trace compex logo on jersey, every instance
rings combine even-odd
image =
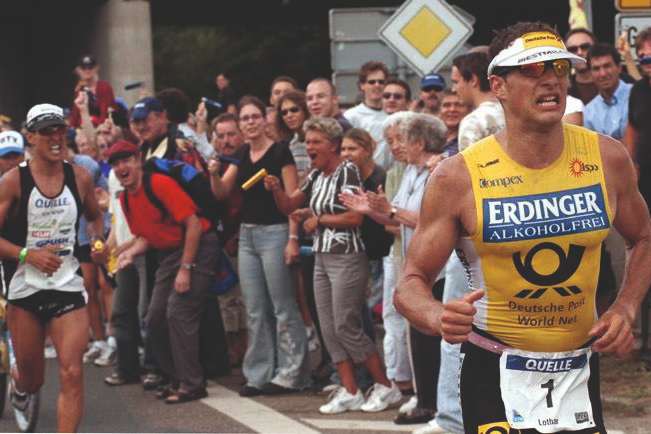
[[[609,228],[610,224],[605,205],[603,191],[600,184],[586,187],[542,194],[491,199],[483,199],[482,203],[484,220],[483,231],[483,242],[488,243],[495,243],[528,240],[595,231]]]

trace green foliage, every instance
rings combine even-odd
[[[314,77],[331,75],[328,30],[315,26],[277,27],[188,27],[167,26],[153,28],[154,64],[156,91],[169,87],[178,87],[188,95],[194,108],[202,96],[212,97],[216,96],[215,76],[223,71],[229,77],[232,85],[238,95],[253,94],[268,102],[270,84],[274,78],[280,75],[288,75],[295,78],[303,88]]]

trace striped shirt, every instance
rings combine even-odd
[[[331,175],[325,175],[320,171],[315,169],[308,176],[300,190],[309,197],[309,205],[316,216],[327,214],[339,214],[349,211],[338,198],[340,192],[347,191],[356,191],[362,188],[361,176],[356,166],[351,161],[343,161]],[[364,251],[364,246],[360,236],[359,228],[336,228],[319,226],[314,235],[313,252],[318,253],[356,253]]]

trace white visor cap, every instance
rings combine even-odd
[[[562,40],[557,36],[549,32],[532,32],[526,34],[512,42],[507,48],[503,50],[491,61],[487,73],[490,78],[495,67],[516,66],[533,63],[559,59],[569,59],[573,65],[585,63],[585,59],[568,52]]]

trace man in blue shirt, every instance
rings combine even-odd
[[[608,135],[621,141],[628,118],[628,104],[630,92],[632,85],[624,82],[619,77],[622,69],[621,62],[621,56],[614,46],[604,43],[596,43],[590,49],[586,58],[592,78],[599,90],[599,94],[586,105],[583,112],[584,120],[584,126],[594,131]]]

